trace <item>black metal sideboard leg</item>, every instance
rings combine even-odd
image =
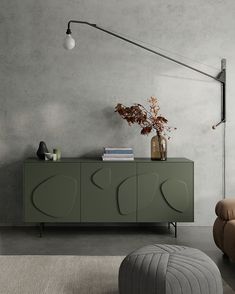
[[[170,227],[170,225],[171,223],[174,228],[175,230],[175,238],[177,238],[177,222],[168,222],[168,230]]]
[[[41,222],[39,225],[39,237],[41,238],[42,237],[42,233],[44,229],[44,223]]]
[[[175,229],[175,238],[177,238],[177,222],[175,222],[175,227],[174,225]]]

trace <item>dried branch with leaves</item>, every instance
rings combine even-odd
[[[154,130],[158,135],[163,135],[170,139],[169,133],[170,133],[172,129],[176,130],[176,128],[172,128],[167,125],[168,121],[166,118],[159,114],[160,106],[159,108],[159,103],[156,97],[152,96],[147,100],[149,104],[149,111],[144,106],[140,104],[136,104],[136,103],[129,107],[127,107],[120,103],[117,104],[115,108],[115,112],[119,113],[120,116],[127,121],[129,125],[135,124],[136,123],[140,125],[141,129],[141,135],[147,135]]]

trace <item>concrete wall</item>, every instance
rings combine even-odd
[[[210,79],[112,37],[87,26],[72,25],[73,36],[77,39],[77,47],[72,51],[65,51],[62,45],[68,19],[86,20],[151,44],[155,48],[159,47],[169,50],[169,55],[215,75],[220,71],[220,58],[226,57],[228,61],[228,118],[226,135],[227,139],[227,195],[235,196],[235,158],[234,153],[235,141],[233,128],[235,124],[233,116],[235,103],[233,99],[235,92],[235,45],[234,34],[235,20],[234,16],[235,4],[233,0],[222,1],[218,0],[135,0],[20,0],[1,0],[0,5],[0,58],[1,62],[0,77],[0,220],[0,224],[20,224],[22,220],[22,163],[25,158],[34,155],[40,140],[45,140],[48,146],[61,148],[63,156],[80,156],[101,154],[103,146],[114,145],[133,146],[136,156],[149,156],[150,137],[140,136],[138,126],[130,127],[113,112],[116,103],[121,102],[127,105],[135,102],[144,103],[151,95],[155,95],[160,99],[161,111],[169,120],[170,124],[178,128],[169,142],[169,156],[187,157],[195,161],[195,225],[213,224],[215,203],[222,197],[222,146],[223,126],[212,132],[211,126],[220,119],[220,84]],[[198,60],[200,64],[182,57]]]

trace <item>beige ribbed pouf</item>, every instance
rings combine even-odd
[[[119,293],[122,294],[204,294],[223,294],[222,282],[221,275],[215,263],[205,254],[201,251],[190,247],[170,245],[164,245],[158,244],[144,247],[134,251],[125,258],[122,263],[119,270]]]

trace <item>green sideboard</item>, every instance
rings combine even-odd
[[[52,222],[107,223],[116,222],[129,223],[139,222],[144,223],[149,222],[192,222],[194,218],[194,166],[193,161],[183,158],[170,158],[165,161],[153,161],[147,158],[137,158],[133,161],[126,161],[104,162],[99,158],[66,158],[59,161],[42,161],[35,159],[27,159],[24,163],[24,222],[30,222],[47,223]]]

